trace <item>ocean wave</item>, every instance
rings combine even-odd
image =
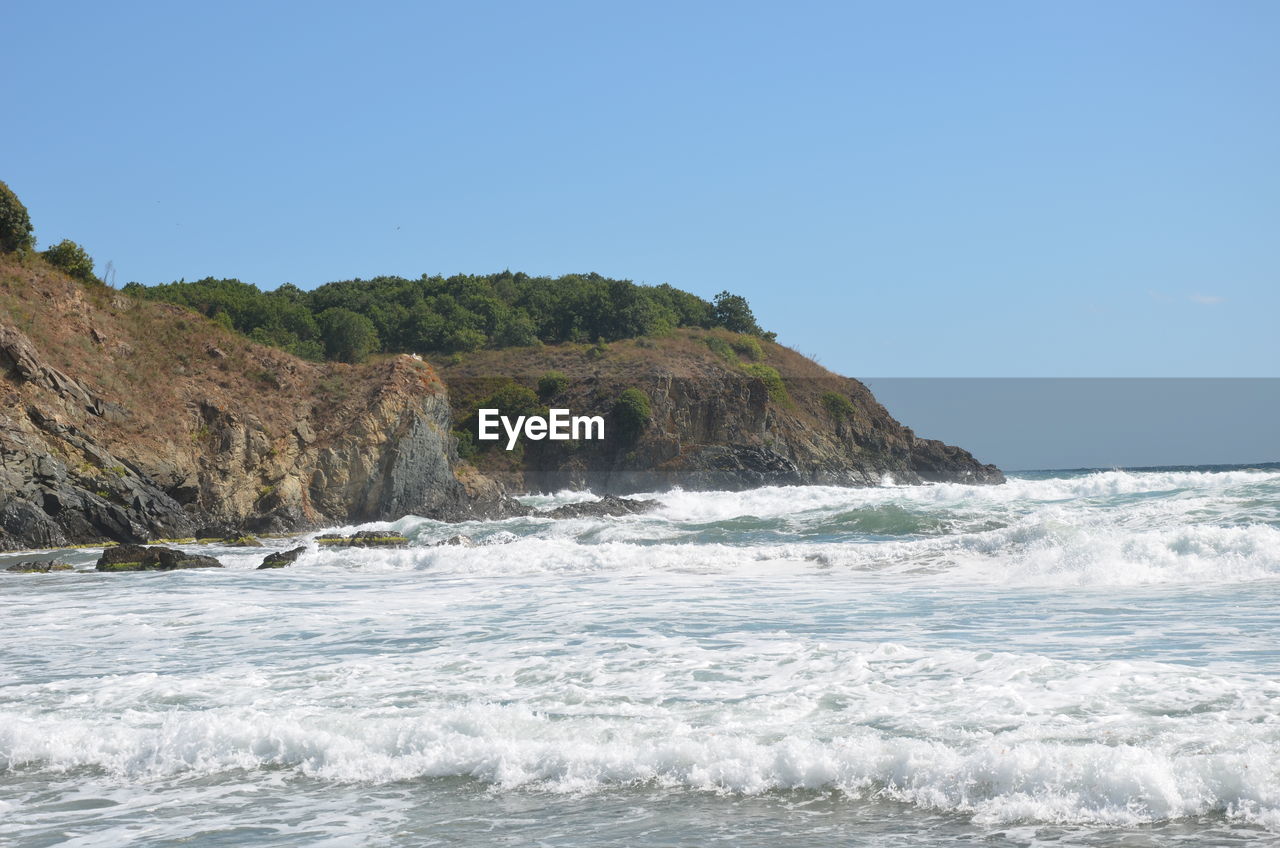
[[[171,712],[147,725],[135,714],[115,723],[0,715],[0,769],[99,769],[118,780],[143,781],[282,767],[322,781],[374,783],[465,776],[502,788],[576,793],[605,792],[616,786],[652,784],[681,789],[749,794],[799,790],[837,790],[853,798],[892,799],[925,808],[973,815],[981,823],[1041,822],[1128,825],[1219,813],[1275,829],[1280,828],[1280,749],[1260,742],[1237,750],[1180,751],[1175,744],[1152,746],[1071,741],[982,739],[965,746],[856,728],[827,740],[806,735],[753,734],[739,729],[697,727],[678,720],[627,723],[599,719],[570,721],[523,706],[474,703],[407,717],[368,717],[301,709],[267,713],[247,709]]]

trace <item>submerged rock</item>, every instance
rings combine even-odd
[[[559,519],[574,518],[618,516],[648,512],[660,505],[659,501],[650,499],[635,499],[606,494],[597,501],[567,504],[553,509],[540,511],[534,514],[539,516]]]
[[[19,573],[45,573],[74,570],[73,566],[67,563],[54,560],[46,561],[24,561],[8,566],[4,570],[8,572]]]
[[[408,547],[409,539],[403,535],[389,531],[359,531],[348,536],[337,534],[322,535],[316,538],[318,544],[328,547],[362,547],[391,548]]]
[[[300,546],[287,551],[271,553],[265,557],[258,570],[282,568],[293,564],[298,558],[302,554],[307,550],[306,546]]]
[[[106,549],[96,565],[96,570],[109,572],[124,571],[170,570],[204,568],[222,568],[221,563],[213,557],[189,553],[168,547],[125,544]]]
[[[475,540],[468,536],[460,534],[448,538],[435,544],[434,546],[450,546],[475,547],[479,544]]]

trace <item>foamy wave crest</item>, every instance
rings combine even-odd
[[[153,725],[126,714],[122,722],[35,721],[9,713],[0,723],[0,768],[39,767],[59,771],[91,767],[128,780],[162,779],[185,773],[209,775],[236,770],[285,767],[320,780],[380,783],[430,777],[470,777],[507,789],[526,787],[559,792],[598,792],[617,785],[650,784],[697,790],[751,794],[802,789],[836,789],[852,797],[892,799],[932,809],[972,814],[983,823],[1024,821],[1125,825],[1220,813],[1272,828],[1280,827],[1280,761],[1275,744],[1222,753],[1190,752],[1125,745],[989,740],[963,748],[935,740],[897,737],[861,727],[828,741],[807,737],[767,738],[733,730],[691,726],[678,721],[625,723],[601,719],[568,721],[518,705],[470,704],[403,718],[312,715],[301,709],[279,714],[227,709],[169,714]]]
[[[1052,502],[1151,493],[1186,491],[1216,492],[1235,487],[1280,483],[1280,472],[1261,470],[1144,472],[1116,470],[1096,472],[1081,476],[1041,479],[1013,476],[1003,485],[983,486],[949,483],[855,489],[823,486],[768,487],[740,492],[692,492],[676,491],[644,495],[660,499],[664,505],[659,514],[676,521],[713,521],[745,516],[768,517],[885,503],[980,505]]]
[[[311,552],[298,567],[371,571],[425,571],[441,575],[565,574],[603,572],[785,573],[822,567],[892,573],[924,579],[938,573],[979,582],[1026,585],[1127,585],[1249,582],[1280,577],[1280,529],[1266,525],[1229,526],[1182,525],[1150,530],[1130,530],[1102,522],[1085,523],[1051,511],[1037,513],[1008,527],[988,531],[865,544],[776,542],[748,546],[714,543],[646,543],[610,540],[604,532],[585,542],[572,535],[578,530],[561,525],[548,537],[510,537],[478,547],[448,546]],[[627,539],[641,534],[633,527],[619,533]]]
[[[949,579],[963,578],[988,583],[1027,585],[1117,585],[1231,583],[1273,579],[1280,575],[1280,529],[1265,525],[1230,527],[1191,525],[1136,532],[1103,524],[1080,524],[1052,514],[1038,514],[1011,527],[959,536],[861,545],[789,545],[778,550],[780,556],[851,569],[928,575],[946,572]]]

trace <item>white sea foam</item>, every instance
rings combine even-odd
[[[500,651],[482,652],[456,668],[440,688],[409,683],[413,671],[442,674],[443,666],[340,664],[319,675],[226,674],[173,680],[154,675],[99,680],[108,697],[91,710],[65,703],[56,721],[8,709],[0,714],[0,769],[100,769],[122,781],[155,781],[185,774],[209,776],[281,766],[323,781],[382,783],[427,777],[468,776],[505,789],[532,787],[558,792],[599,792],[630,783],[748,794],[799,789],[837,789],[853,797],[889,798],[998,823],[1022,821],[1128,824],[1217,813],[1273,827],[1280,812],[1280,738],[1273,720],[1280,705],[1280,685],[1254,677],[1226,677],[1155,663],[1067,663],[1031,656],[953,651],[926,653],[888,644],[860,652],[757,639],[709,666],[706,652],[686,643],[671,645],[656,663],[642,663],[640,654],[613,663],[585,654],[514,661]],[[201,708],[157,710],[150,706],[157,695]]]
[[[833,792],[837,804],[862,799],[902,802],[1006,833],[1021,825],[1118,826],[1203,818],[1280,833],[1280,659],[1273,647],[1280,606],[1280,474],[1271,471],[1115,472],[1012,481],[1003,487],[772,488],[738,493],[663,493],[654,513],[601,519],[526,518],[450,525],[409,517],[390,525],[414,540],[408,549],[310,549],[289,569],[255,572],[265,549],[210,548],[229,567],[199,574],[0,575],[7,638],[0,645],[0,811],[38,842],[60,832],[74,788],[6,793],[6,787],[93,785],[95,802],[118,804],[80,843],[107,846],[162,807],[174,815],[163,831],[176,837],[196,827],[208,803],[242,811],[247,793],[294,825],[280,840],[362,842],[387,833],[388,822],[443,801],[427,778],[465,778],[500,796],[531,792],[599,798],[650,786],[695,805],[703,792],[760,799],[804,789]],[[346,811],[372,787],[388,789],[387,808],[347,827],[339,814],[312,829],[313,809]],[[562,492],[539,500],[546,506],[585,496]],[[436,545],[461,532],[478,546]],[[294,781],[310,781],[307,799],[297,797]]]

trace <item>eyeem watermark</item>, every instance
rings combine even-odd
[[[500,414],[498,409],[478,408],[478,439],[495,441],[501,438],[499,427],[507,434],[506,450],[512,450],[519,436],[523,434],[525,438],[536,441],[546,438],[552,440],[576,440],[581,439],[596,440],[604,438],[604,418],[600,416],[571,416],[568,409],[548,409],[548,417],[536,416],[518,416],[513,420]]]

